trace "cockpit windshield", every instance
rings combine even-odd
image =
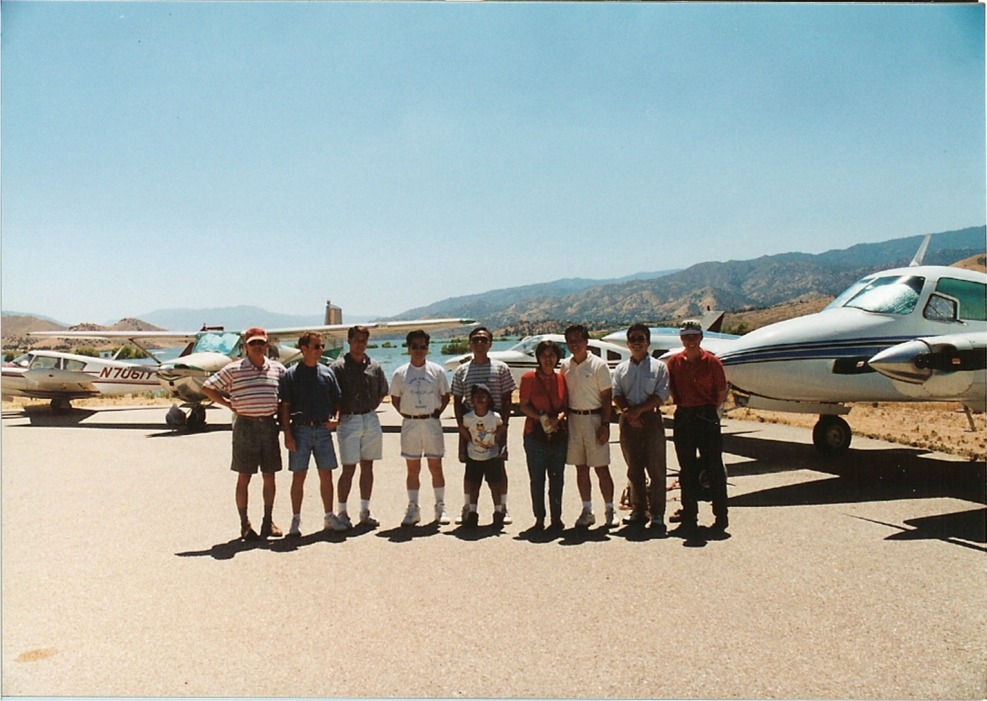
[[[925,281],[924,277],[909,275],[894,275],[884,277],[866,278],[856,283],[838,296],[826,309],[832,309],[842,307],[858,308],[869,312],[902,315],[907,315],[914,310],[919,300],[921,291]]]
[[[192,352],[196,353],[201,352],[215,352],[224,354],[233,357],[237,357],[240,353],[240,345],[241,337],[238,332],[203,332],[197,336]]]
[[[530,336],[525,338],[510,348],[510,350],[524,354],[534,358],[536,349],[539,343],[544,340],[550,340],[543,336]],[[564,343],[555,343],[560,348],[561,354],[560,360],[568,355],[568,349]]]

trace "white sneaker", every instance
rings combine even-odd
[[[513,520],[505,506],[503,520],[503,524],[508,525],[512,524]]]
[[[435,520],[441,525],[447,525],[451,522],[445,510],[444,502],[437,502],[435,506]]]
[[[596,523],[595,514],[592,511],[584,510],[575,522],[575,527],[587,527]]]
[[[347,512],[343,511],[338,514],[336,518],[343,530],[348,530],[353,528],[352,522]]]
[[[467,519],[469,515],[470,511],[468,504],[464,504],[462,508],[461,513],[455,520],[455,525],[462,525]]]
[[[409,502],[403,521],[402,519],[401,525],[406,527],[415,525],[420,522],[421,518],[420,509],[419,505],[413,502]]]
[[[287,535],[290,537],[298,537],[301,535],[300,528],[300,523],[301,521],[300,516],[293,516],[289,530]]]
[[[359,523],[362,525],[366,525],[372,528],[379,526],[379,521],[372,517],[369,510],[362,510],[360,513]]]
[[[611,507],[606,509],[605,517],[606,519],[606,527],[613,527],[617,522],[615,509]]]
[[[334,514],[330,513],[325,515],[324,520],[324,529],[339,532],[345,531],[349,528],[341,519]]]

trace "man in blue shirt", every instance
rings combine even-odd
[[[660,407],[669,397],[669,374],[665,363],[649,355],[650,329],[644,324],[636,323],[629,327],[626,334],[631,358],[620,363],[614,370],[613,389],[614,403],[620,412],[619,426],[621,450],[628,468],[627,477],[631,484],[632,513],[623,520],[625,524],[644,524],[650,512],[652,533],[662,536],[668,532],[664,520],[667,465],[664,427]],[[650,483],[646,486],[645,474]]]
[[[314,454],[320,480],[320,492],[325,512],[324,529],[340,531],[345,529],[332,511],[334,493],[332,472],[338,465],[331,434],[338,424],[339,385],[331,369],[319,362],[324,346],[320,336],[313,332],[305,332],[298,341],[303,360],[289,369],[280,381],[281,417],[285,446],[289,452],[289,469],[292,473],[291,497],[293,516],[288,537],[299,537],[304,486],[311,456]]]

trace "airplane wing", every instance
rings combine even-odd
[[[478,322],[472,319],[448,318],[440,319],[423,319],[402,321],[374,322],[369,322],[361,324],[373,333],[384,334],[406,333],[413,330],[422,329],[427,331],[472,326],[476,326]],[[327,335],[345,332],[355,324],[334,324],[329,325],[271,329],[267,330],[268,338],[274,342],[296,338],[306,331]]]
[[[33,331],[28,333],[29,336],[72,339],[111,340],[117,339],[128,342],[159,362],[150,344],[156,342],[166,342],[171,341],[178,345],[188,344],[195,339],[197,332],[145,331]]]

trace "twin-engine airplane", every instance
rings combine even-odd
[[[143,365],[60,352],[36,350],[27,353],[2,366],[2,380],[0,390],[3,398],[24,397],[35,399],[49,399],[54,413],[71,409],[70,402],[74,399],[128,394],[159,389],[156,365]]]
[[[156,384],[184,403],[190,409],[187,417],[175,417],[174,410],[167,416],[169,424],[184,423],[190,430],[200,428],[206,421],[206,406],[211,403],[202,391],[202,386],[207,378],[234,359],[245,356],[243,332],[207,327],[198,332],[143,331],[53,331],[33,332],[29,335],[76,339],[117,339],[128,342],[154,357],[155,351],[148,344],[166,342],[188,343],[178,357],[150,368],[154,373]],[[300,359],[301,353],[298,348],[282,342],[295,343],[302,332],[311,331],[321,334],[326,342],[326,356],[336,357],[342,348],[342,336],[352,324],[332,324],[321,326],[276,329],[267,331],[270,343],[268,355],[288,365]],[[373,333],[384,334],[404,333],[416,329],[433,330],[475,325],[472,319],[447,319],[376,322],[362,324]]]
[[[828,455],[846,450],[851,442],[851,428],[839,415],[849,413],[848,402],[961,401],[973,426],[970,412],[984,412],[987,381],[987,274],[953,267],[920,265],[929,241],[927,236],[909,267],[874,272],[857,282],[817,313],[773,324],[747,334],[717,350],[739,405],[757,409],[821,414],[812,434],[815,447]]]

